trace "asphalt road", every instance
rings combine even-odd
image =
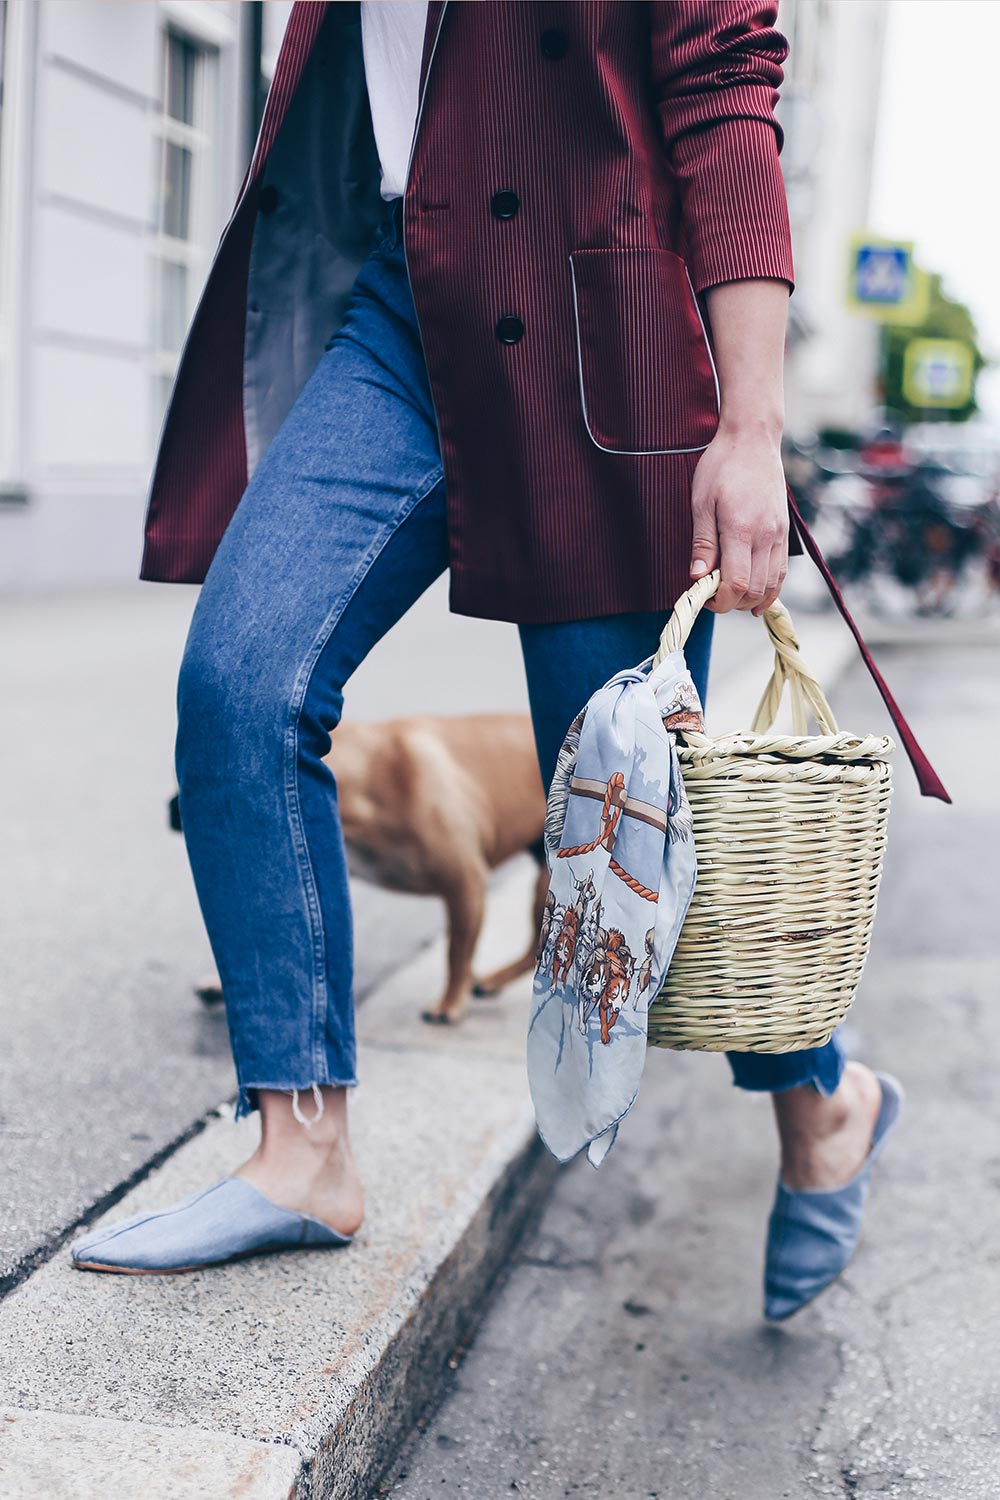
[[[581,1159],[565,1168],[540,1223],[509,1268],[470,1350],[459,1355],[446,1398],[412,1439],[380,1491],[403,1500],[612,1497],[616,1500],[875,1500],[995,1500],[1000,1492],[1000,1353],[995,1332],[1000,1290],[1000,1134],[998,1127],[1000,794],[993,747],[1000,728],[1000,676],[996,646],[924,645],[878,652],[887,676],[956,799],[953,808],[920,799],[906,762],[899,760],[887,865],[873,950],[850,1024],[853,1053],[899,1074],[909,1092],[905,1122],[878,1170],[859,1256],[839,1284],[786,1325],[768,1327],[759,1313],[763,1238],[776,1161],[768,1101],[733,1090],[723,1058],[651,1052],[640,1098],[609,1158],[597,1172]],[[885,725],[885,714],[866,677],[855,669],[834,697],[842,725],[860,730]]]

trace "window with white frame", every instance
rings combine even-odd
[[[161,53],[159,111],[154,119],[155,185],[152,305],[153,312],[152,355],[154,429],[160,427],[177,369],[180,353],[209,265],[215,164],[213,133],[217,71],[217,50],[169,24],[161,32]]]

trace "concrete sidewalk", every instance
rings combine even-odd
[[[0,1295],[49,1254],[69,1228],[101,1203],[109,1204],[200,1127],[207,1111],[232,1090],[233,1070],[222,1012],[206,1012],[191,988],[213,966],[182,839],[167,829],[166,804],[174,789],[175,679],[197,589],[138,584],[113,590],[0,599],[0,694],[7,732],[0,739],[0,900],[4,937],[0,950],[3,1044],[0,1048]],[[357,719],[396,713],[524,709],[524,680],[513,626],[450,617],[439,586],[375,650],[349,685],[346,710]],[[392,969],[442,932],[441,909],[432,901],[363,886],[354,905],[359,1000]]]
[[[152,1500],[366,1496],[480,1314],[486,1290],[554,1176],[554,1165],[537,1144],[523,1070],[523,1041],[529,993],[527,982],[495,1002],[477,1002],[467,1025],[455,1034],[429,1029],[418,1020],[419,1007],[441,986],[443,947],[436,942],[374,986],[359,1013],[360,1073],[353,1124],[369,1198],[369,1222],[355,1247],[343,1252],[265,1258],[179,1278],[110,1278],[74,1273],[61,1250],[17,1287],[0,1306],[0,1398],[7,1408],[0,1448],[0,1491],[6,1500],[97,1500],[135,1484]],[[227,1107],[196,1119],[196,1133],[121,1199],[107,1218],[156,1207],[231,1170],[252,1148],[255,1122],[232,1124]],[[714,731],[745,725],[769,669],[768,652],[754,638],[760,623],[742,618],[738,646],[713,688],[709,720]],[[513,864],[493,890],[481,962],[501,961],[523,942],[529,919],[530,864]],[[855,648],[838,620],[822,616],[802,621],[803,648],[823,681],[832,685]]]

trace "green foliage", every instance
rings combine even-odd
[[[939,337],[963,341],[972,347],[974,379],[987,362],[979,346],[977,329],[971,313],[966,305],[947,297],[942,291],[940,274],[930,273],[930,303],[926,319],[918,326],[883,324],[881,331],[880,363],[883,381],[883,401],[885,406],[902,417],[908,423],[932,420],[956,422],[966,421],[979,410],[974,396],[964,407],[951,410],[915,408],[904,398],[902,388],[903,364],[906,346],[914,337]]]

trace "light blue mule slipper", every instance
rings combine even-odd
[[[314,1218],[275,1205],[245,1178],[227,1177],[161,1211],[124,1218],[78,1239],[70,1245],[72,1264],[76,1269],[133,1274],[173,1273],[194,1270],[259,1253],[305,1247],[344,1246],[354,1238],[338,1232]]]
[[[873,1169],[901,1113],[904,1096],[902,1086],[893,1076],[878,1073],[883,1098],[874,1128],[869,1153],[861,1168],[849,1182],[836,1189],[788,1190],[779,1175],[776,1197],[769,1220],[764,1283],[764,1315],[771,1322],[786,1319],[815,1298],[845,1270],[857,1247]]]

